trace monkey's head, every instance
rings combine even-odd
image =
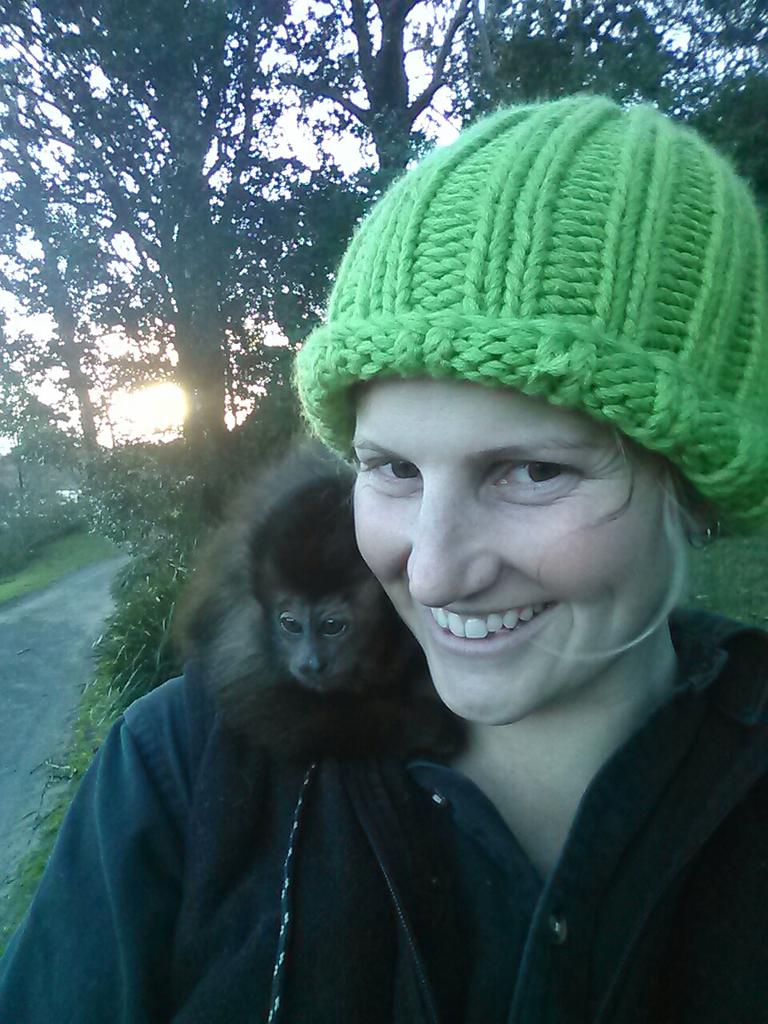
[[[303,481],[282,504],[279,515],[273,515],[253,537],[251,548],[251,576],[253,591],[265,614],[273,662],[301,686],[320,691],[363,689],[370,686],[372,673],[361,670],[372,662],[371,650],[379,645],[395,613],[379,585],[363,561],[356,546],[351,501],[351,477],[346,474],[334,478],[328,475]]]

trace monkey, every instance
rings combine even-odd
[[[224,727],[281,760],[424,754],[447,757],[461,749],[463,733],[459,718],[445,707],[434,692],[423,653],[357,549],[352,510],[353,469],[314,441],[297,445],[249,484],[232,506],[205,552],[178,609],[175,634],[184,659],[196,663],[216,704]]]

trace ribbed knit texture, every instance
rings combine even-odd
[[[747,188],[722,158],[695,133],[643,105],[624,110],[606,98],[583,96],[500,111],[468,128],[453,145],[435,151],[391,187],[359,228],[340,267],[325,323],[314,331],[297,357],[296,381],[310,427],[335,449],[348,453],[354,419],[352,385],[383,376],[459,379],[518,389],[611,423],[643,446],[666,455],[716,508],[731,529],[747,528],[768,519],[768,315],[766,252],[756,208]]]

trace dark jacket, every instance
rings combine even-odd
[[[0,1023],[13,1024],[312,1022],[318,1024],[445,1024],[460,1020],[464,956],[452,880],[445,866],[443,810],[416,787],[400,764],[383,760],[279,767],[223,732],[193,672],[138,701],[114,727],[81,785],[31,909],[0,966]],[[729,657],[711,686],[689,686],[672,699],[637,743],[659,743],[658,767],[635,780],[618,752],[610,771],[628,776],[623,793],[633,802],[632,833],[604,855],[583,890],[567,884],[567,848],[537,907],[520,964],[509,1024],[665,1024],[762,1024],[768,1013],[768,637],[698,614],[678,627],[723,641]]]

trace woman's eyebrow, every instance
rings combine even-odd
[[[364,438],[359,438],[355,437],[352,441],[352,448],[362,448],[382,453],[392,453],[391,449],[371,441]]]
[[[516,443],[504,444],[481,450],[475,453],[479,457],[485,458],[518,453],[529,453],[533,451],[552,451],[593,450],[604,446],[600,441],[586,438],[570,439],[555,436],[548,438],[531,438]]]
[[[586,438],[574,439],[568,439],[560,437],[529,439],[521,442],[495,446],[469,453],[470,457],[480,459],[504,457],[517,457],[535,452],[589,451],[604,447],[604,443],[597,440],[590,440]],[[352,444],[354,448],[366,449],[383,454],[395,454],[395,450],[364,438],[353,438]]]

